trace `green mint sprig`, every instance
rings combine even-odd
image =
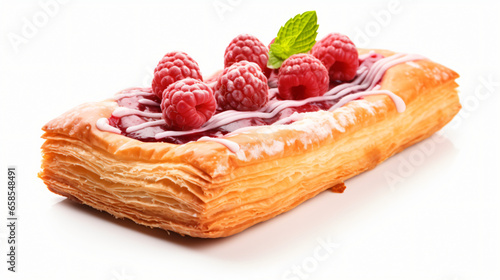
[[[297,15],[286,22],[284,26],[281,27],[273,44],[271,44],[269,53],[268,68],[275,69],[279,68],[286,59],[291,56],[298,53],[305,53],[312,49],[316,41],[317,31],[319,26],[317,23],[317,16],[315,11],[308,11],[301,14]]]

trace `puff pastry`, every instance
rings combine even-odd
[[[196,141],[181,145],[158,142],[146,143],[117,134],[99,130],[96,126],[97,119],[109,117],[118,104],[113,100],[84,104],[69,111],[45,125],[42,170],[39,175],[50,191],[76,201],[107,212],[119,218],[128,218],[140,224],[196,237],[211,238],[229,236],[293,208],[308,199],[327,189],[342,191],[344,181],[364,171],[371,169],[389,157],[428,137],[448,123],[461,108],[457,94],[456,73],[450,69],[426,59],[395,65],[386,71],[380,83],[381,87],[394,93],[404,100],[407,109],[399,114],[394,103],[386,94],[373,95],[349,102],[336,110],[305,113],[302,119],[286,125],[261,126],[245,132],[232,134],[223,138],[239,145],[239,153],[233,153],[225,146],[213,141]],[[393,52],[376,50],[387,57]],[[359,50],[361,55],[369,50]]]

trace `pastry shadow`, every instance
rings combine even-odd
[[[430,143],[435,143],[435,150],[425,158],[423,165],[415,166],[412,176],[422,176],[427,172],[438,169],[455,160],[458,151],[446,136],[435,135],[430,138],[408,148],[384,162],[374,169],[365,172],[346,181],[347,188],[343,194],[333,193],[327,190],[315,197],[304,202],[296,207],[269,220],[252,226],[244,231],[228,237],[209,239],[190,237],[156,228],[151,228],[137,224],[131,220],[117,218],[105,212],[65,199],[55,204],[57,212],[70,210],[104,221],[157,240],[168,243],[172,243],[190,250],[194,250],[205,256],[228,260],[234,262],[260,259],[264,256],[270,257],[288,252],[293,255],[298,252],[289,246],[299,241],[304,242],[314,241],[318,238],[336,238],[346,232],[356,230],[358,224],[363,222],[358,219],[351,221],[353,212],[365,212],[366,219],[376,219],[376,213],[369,213],[368,209],[390,195],[403,191],[430,191],[431,185],[427,187],[403,182],[395,189],[391,189],[384,176],[386,172],[396,170],[400,164],[401,159],[407,159],[414,153]],[[403,179],[410,181],[411,176]],[[392,199],[398,199],[396,194]]]
[[[346,181],[347,191],[351,192],[349,196],[333,207],[347,207],[346,205],[356,204],[358,208],[364,205],[375,204],[389,196],[395,196],[391,199],[397,200],[399,194],[407,192],[432,192],[433,188],[440,187],[433,184],[434,177],[450,167],[459,154],[458,150],[448,138],[444,135],[437,133],[430,137],[405,149],[401,152],[394,155],[383,162],[373,169],[364,172]]]
[[[126,229],[135,232],[142,234],[146,236],[167,242],[174,243],[181,246],[196,248],[202,246],[207,243],[214,242],[222,239],[206,239],[187,236],[183,236],[175,232],[168,231],[158,228],[152,228],[138,224],[129,219],[123,218],[116,218],[107,212],[98,210],[86,205],[68,199],[64,199],[54,205],[53,207],[60,208],[66,208],[64,209],[57,209],[57,211],[67,211],[69,210],[78,212],[87,216],[90,216],[96,219],[105,221],[112,224]]]
[[[391,192],[396,192],[402,190],[411,185],[413,179],[422,180],[421,176],[430,183],[434,179],[425,177],[427,175],[431,176],[431,174],[449,168],[455,160],[459,152],[452,142],[445,134],[436,133],[430,137],[414,145],[407,148],[401,152],[392,156],[372,171],[365,173],[368,174],[371,172],[376,173],[376,176],[372,176],[373,183],[383,187]],[[419,188],[425,188],[425,185],[433,185],[431,184],[418,185]],[[362,174],[355,177],[362,177]]]

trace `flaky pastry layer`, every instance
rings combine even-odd
[[[291,124],[260,127],[225,138],[239,144],[240,150],[235,154],[219,143],[198,141],[180,145],[165,143],[145,143],[120,135],[96,129],[96,121],[100,118],[108,118],[117,106],[114,100],[84,104],[69,111],[45,125],[42,170],[39,175],[51,191],[121,218],[127,218],[141,224],[196,237],[211,238],[229,236],[293,208],[308,199],[327,189],[335,187],[341,190],[345,180],[374,167],[392,155],[428,137],[448,123],[460,109],[455,80],[459,76],[453,71],[429,60],[419,60],[394,66],[385,72],[380,88],[392,91],[404,100],[407,107],[405,112],[398,113],[392,100],[387,95],[376,95],[353,101],[336,110],[305,113],[304,118]],[[393,53],[377,50],[386,56]],[[369,51],[360,49],[360,55]]]

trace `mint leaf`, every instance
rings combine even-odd
[[[286,54],[286,50],[283,49],[282,45],[273,43],[270,47],[270,52],[276,57],[283,59],[283,60],[287,58],[288,57]]]
[[[284,60],[285,60],[292,55],[299,53],[306,53],[313,47],[316,41],[317,31],[319,26],[317,23],[317,16],[315,11],[309,11],[302,14],[297,15],[293,18],[287,21],[280,29],[274,43],[270,47],[268,65],[269,68],[276,69],[280,67]]]
[[[284,60],[285,59],[280,59],[279,57],[275,56],[275,54],[271,52],[269,53],[268,66],[269,68],[276,69],[280,68]],[[276,67],[270,67],[270,65],[274,66]]]

